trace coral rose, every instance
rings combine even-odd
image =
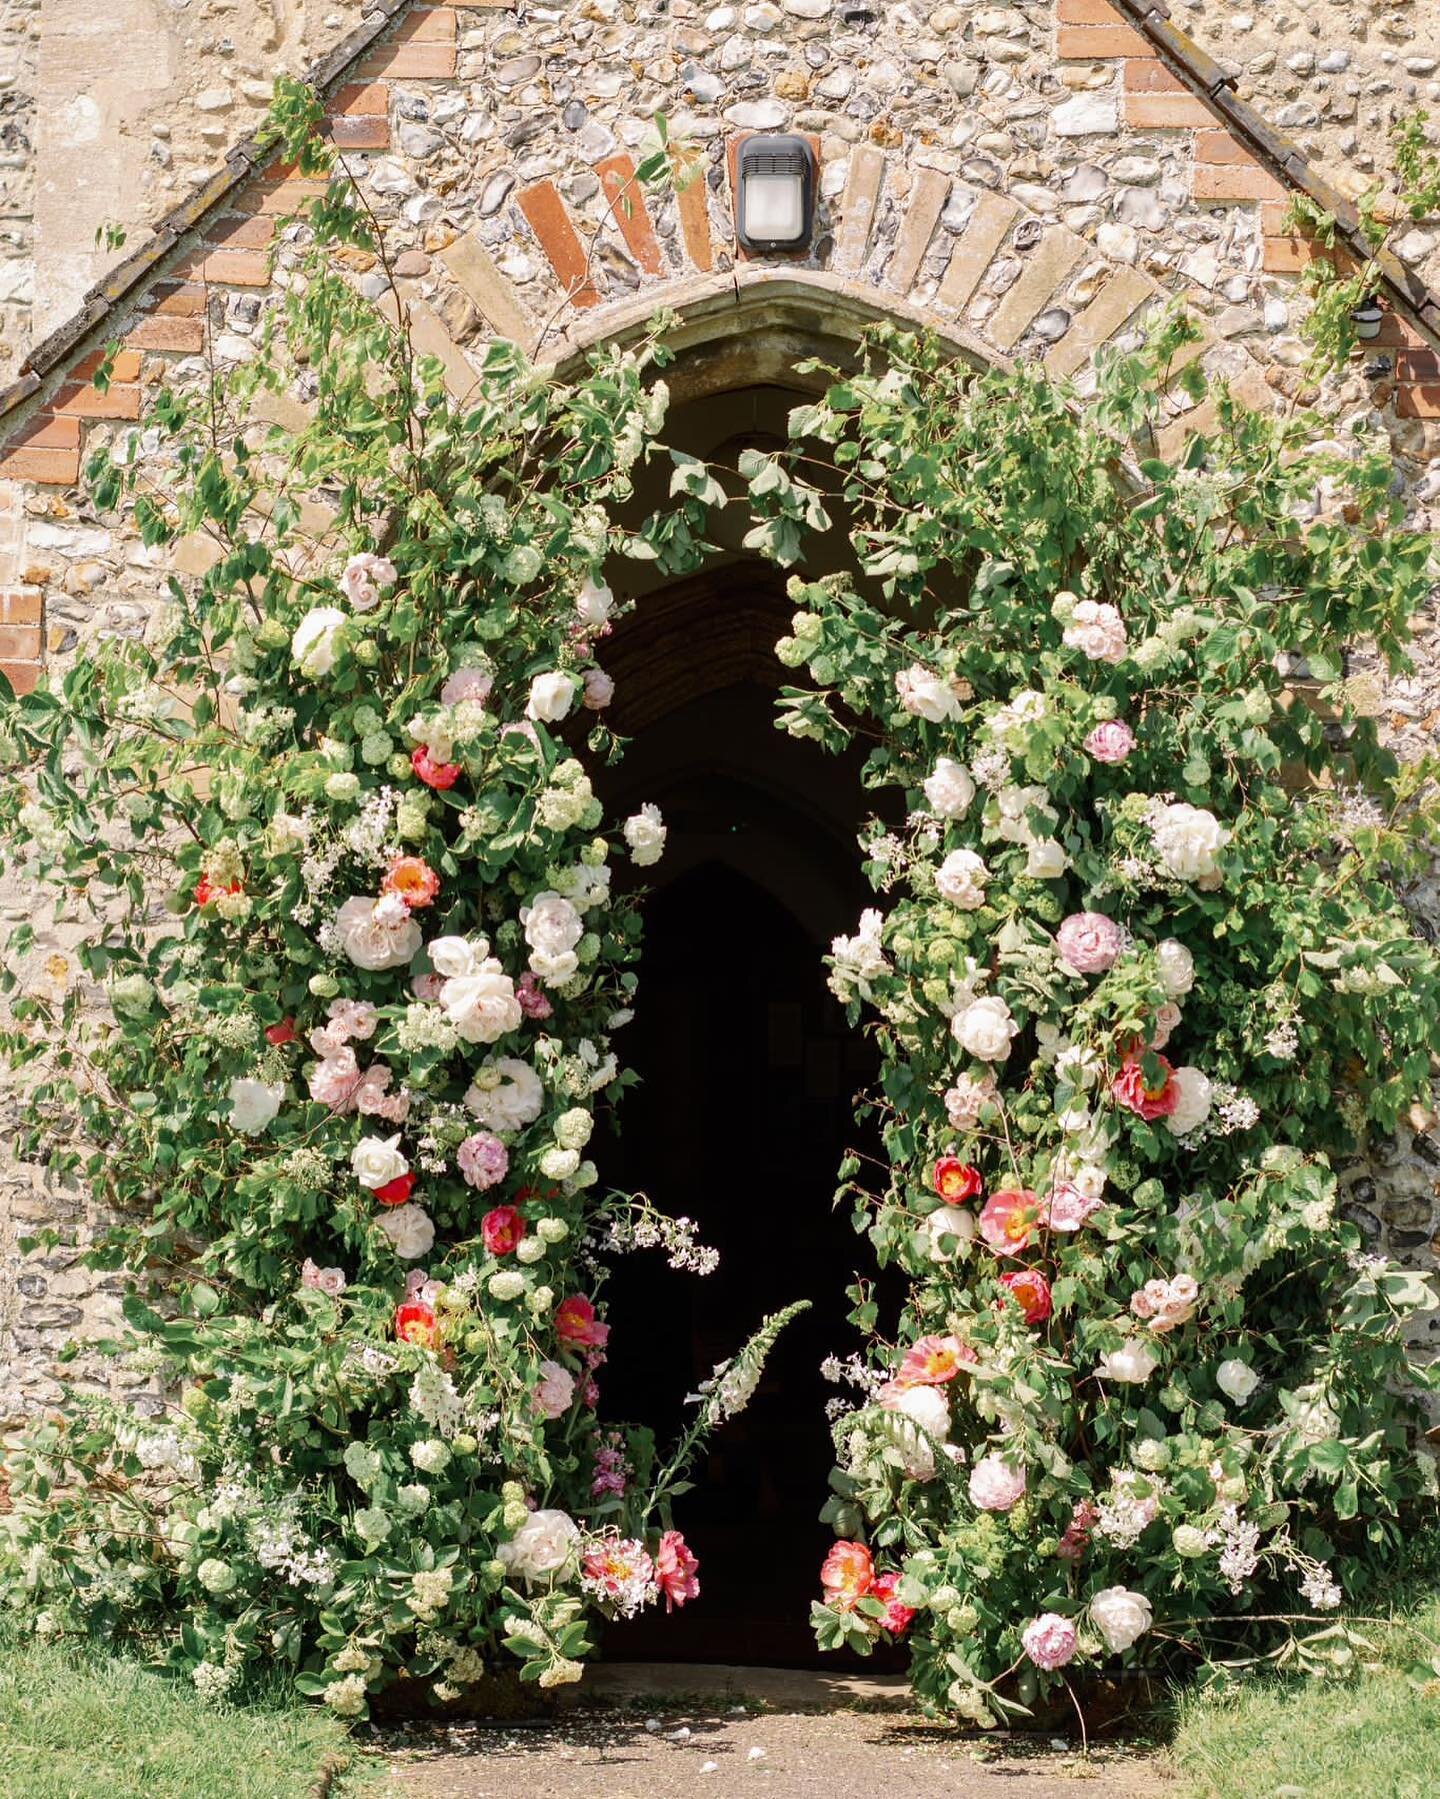
[[[1028,1246],[1047,1209],[1034,1191],[1023,1189],[1001,1191],[991,1195],[980,1215],[980,1231],[989,1247],[1001,1253],[1018,1253]]]
[[[1167,1060],[1156,1052],[1150,1051],[1142,1055],[1128,1054],[1112,1083],[1111,1091],[1117,1103],[1148,1121],[1166,1117],[1175,1112],[1181,1098],[1181,1089],[1175,1078],[1175,1070]],[[1158,1076],[1147,1073],[1147,1065],[1158,1070]]]
[[[894,1596],[902,1577],[898,1572],[889,1572],[874,1578],[869,1596],[881,1601],[885,1606],[885,1615],[879,1622],[884,1630],[895,1636],[903,1635],[915,1616],[915,1608],[904,1605]]]
[[[430,906],[439,892],[441,883],[438,876],[421,857],[413,856],[400,856],[392,862],[381,883],[381,891],[398,895],[411,910]]]
[[[1050,1286],[1043,1274],[1033,1270],[1023,1270],[1001,1276],[1001,1284],[1006,1287],[1019,1305],[1026,1323],[1032,1325],[1040,1324],[1050,1317],[1052,1310],[1052,1298]]]
[[[394,1333],[397,1340],[434,1350],[440,1346],[441,1332],[436,1314],[431,1307],[422,1303],[412,1302],[398,1306],[394,1316]]]
[[[933,1183],[936,1191],[947,1203],[958,1203],[980,1195],[983,1185],[982,1178],[976,1169],[953,1156],[939,1158],[934,1166]]]
[[[838,1610],[853,1610],[858,1601],[870,1592],[874,1583],[873,1557],[866,1546],[856,1541],[840,1540],[833,1545],[822,1566],[820,1578],[826,1604]]]
[[[654,1557],[654,1573],[656,1582],[666,1601],[667,1613],[699,1595],[698,1559],[689,1549],[681,1533],[674,1530],[667,1530],[662,1535]]]

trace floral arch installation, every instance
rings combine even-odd
[[[1329,1655],[1339,1639],[1325,1615],[1378,1577],[1436,1482],[1416,1425],[1405,1324],[1435,1301],[1422,1279],[1373,1259],[1336,1208],[1332,1161],[1395,1125],[1440,1047],[1440,980],[1395,891],[1431,828],[1419,784],[1385,757],[1339,681],[1343,644],[1363,634],[1398,661],[1430,551],[1400,527],[1378,450],[1300,459],[1291,426],[1209,395],[1216,430],[1165,460],[1152,427],[1189,333],[1176,319],[1098,362],[1092,397],[957,340],[905,333],[837,278],[746,271],[683,296],[667,328],[615,317],[555,375],[500,342],[468,383],[354,293],[336,253],[372,227],[342,182],[308,216],[315,243],[263,355],[201,392],[166,392],[137,437],[91,460],[95,504],[129,512],[152,546],[204,534],[220,551],[147,641],[115,640],[3,714],[6,844],[75,911],[101,1018],[15,993],[2,1047],[29,1087],[23,1148],[94,1187],[117,1221],[97,1256],[135,1275],[119,1372],[179,1397],[150,1411],[80,1390],[15,1453],[0,1582],[38,1630],[138,1641],[215,1698],[275,1663],[344,1716],[385,1700],[484,1705],[503,1669],[545,1688],[574,1682],[605,1624],[704,1595],[683,1531],[684,1479],[703,1440],[751,1399],[787,1311],[714,1369],[676,1446],[604,1417],[607,1261],[636,1248],[704,1266],[693,1230],[604,1185],[598,1129],[622,1103],[645,875],[667,847],[657,808],[607,814],[605,767],[619,752],[605,648],[648,592],[744,553],[790,573],[778,726],[853,764],[878,818],[862,825],[862,869],[877,899],[830,948],[832,990],[873,1041],[879,1076],[862,1112],[882,1154],[841,1164],[838,1198],[904,1294],[854,1283],[855,1354],[837,1345],[832,1528],[812,1620],[822,1649],[908,1645],[916,1694],[935,1713],[993,1724],[1084,1670],[1184,1653]],[[666,413],[801,384],[800,403],[712,460],[669,438]],[[1298,653],[1324,691],[1328,724],[1281,671]],[[1331,510],[1296,526],[1319,469]]]

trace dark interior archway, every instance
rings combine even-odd
[[[637,1015],[623,1035],[623,1059],[642,1079],[620,1108],[621,1135],[605,1151],[606,1185],[646,1192],[667,1211],[693,1217],[722,1260],[708,1278],[672,1271],[654,1251],[621,1258],[608,1288],[615,1328],[602,1381],[602,1416],[644,1418],[668,1442],[692,1414],[683,1399],[770,1311],[801,1297],[814,1308],[787,1331],[747,1412],[718,1434],[681,1506],[683,1527],[701,1559],[702,1601],[673,1616],[651,1615],[606,1631],[608,1657],[804,1664],[817,1659],[807,1615],[831,1532],[818,1518],[832,1456],[819,1363],[827,1353],[851,1348],[845,1289],[867,1259],[846,1212],[831,1208],[837,1161],[856,1136],[852,1100],[872,1074],[871,1050],[826,989],[822,956],[833,934],[850,930],[867,899],[855,839],[867,806],[856,755],[838,758],[775,730],[774,698],[782,672],[773,651],[792,608],[774,571],[743,563],[649,594],[604,646],[604,661],[618,682],[613,722],[631,746],[603,784],[607,809],[624,811],[649,798],[663,807],[669,829],[667,852],[650,883]]]

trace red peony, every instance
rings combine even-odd
[[[604,1347],[608,1341],[610,1327],[597,1319],[593,1302],[584,1295],[574,1295],[561,1302],[554,1312],[555,1330],[561,1341],[573,1347]]]
[[[435,789],[446,790],[454,785],[462,771],[459,764],[437,762],[432,759],[427,746],[421,745],[414,750],[411,757],[412,770],[425,785]]]
[[[888,1572],[875,1578],[871,1586],[869,1596],[883,1602],[886,1608],[884,1617],[880,1621],[882,1628],[894,1636],[900,1636],[906,1631],[915,1614],[915,1609],[902,1604],[894,1595],[902,1577],[898,1572]]]
[[[873,1557],[867,1546],[855,1541],[840,1540],[833,1545],[822,1566],[820,1575],[825,1604],[839,1610],[853,1610],[858,1601],[870,1593],[874,1583]]]
[[[408,1171],[373,1190],[375,1199],[385,1206],[401,1206],[409,1201],[416,1184],[416,1176],[413,1171]]]
[[[440,1346],[441,1333],[437,1317],[432,1308],[420,1302],[409,1302],[397,1307],[394,1318],[394,1332],[397,1340],[434,1350]]]
[[[662,1534],[654,1559],[655,1578],[660,1591],[665,1596],[667,1613],[699,1595],[698,1560],[688,1547],[680,1532],[669,1530]]]
[[[1000,1276],[1001,1284],[1008,1289],[1020,1307],[1026,1323],[1032,1325],[1044,1322],[1052,1313],[1052,1299],[1050,1286],[1044,1275],[1035,1270],[1024,1270]]]
[[[293,1018],[287,1018],[281,1022],[265,1028],[264,1036],[272,1046],[279,1047],[294,1041],[298,1035]]]
[[[514,1205],[505,1205],[493,1209],[483,1217],[481,1227],[482,1235],[487,1251],[497,1257],[512,1253],[525,1233],[524,1218]]]
[[[211,904],[223,893],[238,893],[243,891],[242,882],[236,880],[222,886],[218,886],[203,875],[197,883],[194,892],[195,905],[202,909]]]
[[[983,1190],[982,1178],[978,1170],[953,1156],[945,1156],[936,1161],[933,1173],[933,1184],[938,1194],[948,1203],[958,1203],[977,1197]]]
[[[1127,1054],[1119,1072],[1113,1079],[1111,1090],[1116,1102],[1148,1121],[1174,1114],[1180,1099],[1180,1088],[1174,1077],[1175,1071],[1166,1058],[1152,1050],[1141,1054]],[[1147,1077],[1147,1066],[1157,1070],[1156,1074]]]

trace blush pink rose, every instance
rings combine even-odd
[[[972,1467],[969,1482],[969,1497],[979,1511],[1008,1512],[1024,1496],[1026,1489],[1026,1474],[1023,1467],[1013,1468],[999,1455],[992,1454],[984,1457]]]
[[[458,1147],[456,1159],[462,1175],[469,1185],[483,1191],[503,1180],[509,1168],[508,1151],[498,1138],[487,1132],[480,1132],[467,1137]]]
[[[532,1020],[542,1020],[551,1016],[553,1009],[552,1003],[539,986],[535,974],[526,970],[515,984],[515,997],[523,1015]]]
[[[1092,758],[1100,762],[1112,765],[1122,763],[1135,747],[1136,739],[1130,726],[1122,720],[1109,720],[1098,725],[1083,739],[1083,747]]]
[[[570,1408],[575,1392],[575,1379],[562,1365],[552,1360],[544,1360],[540,1365],[540,1379],[535,1390],[535,1397],[541,1412],[546,1419],[553,1420],[563,1415]]]
[[[1085,1194],[1071,1182],[1062,1181],[1056,1183],[1050,1194],[1045,1222],[1050,1229],[1063,1232],[1078,1231],[1103,1205],[1103,1201]]]
[[[1063,962],[1081,973],[1102,973],[1111,968],[1121,953],[1122,939],[1119,927],[1106,915],[1088,911],[1068,916],[1060,925],[1056,940]]]
[[[600,711],[608,707],[614,697],[615,685],[613,678],[598,665],[585,670],[583,678],[584,684],[582,703],[585,709]]]
[[[1046,1613],[1033,1620],[1022,1632],[1022,1644],[1031,1661],[1042,1670],[1053,1671],[1067,1664],[1075,1656],[1077,1645],[1077,1633],[1071,1621],[1055,1613]]]
[[[443,705],[454,706],[466,702],[484,704],[493,689],[494,679],[492,675],[478,668],[468,667],[457,670],[447,678],[440,692],[440,700]]]

